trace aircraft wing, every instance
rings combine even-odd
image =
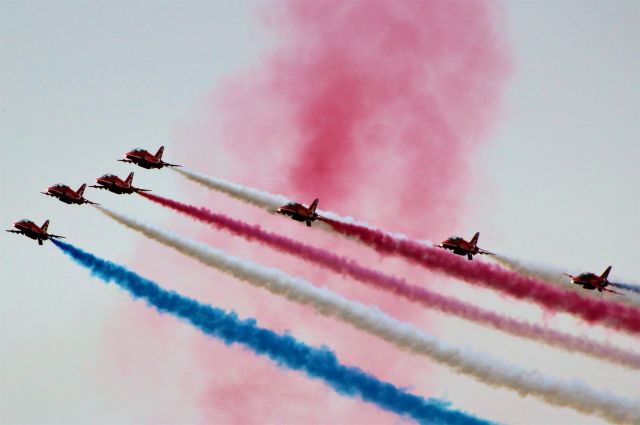
[[[83,199],[83,203],[85,203],[95,205],[100,205],[100,204],[90,201],[86,199]]]
[[[17,230],[6,230],[6,232],[9,232],[19,234],[23,234],[23,231]]]
[[[126,159],[119,159],[116,161],[128,163],[133,163],[133,161]]]
[[[174,164],[163,162],[162,163],[163,166],[172,167],[181,167],[181,165]]]
[[[149,192],[152,190],[147,189],[133,188],[136,192]]]
[[[478,252],[479,254],[492,255],[497,255],[494,253],[490,252],[483,249],[479,249]]]
[[[109,188],[107,186],[95,185],[90,185],[89,187],[95,188],[108,190]]]
[[[606,288],[605,286],[595,285],[595,288],[599,290],[613,293],[621,295],[626,295],[624,294],[611,289]]]
[[[613,293],[621,295],[626,295],[623,293],[621,293],[611,289],[606,288],[602,288],[602,290]]]
[[[48,192],[40,192],[43,194],[49,196],[55,197],[56,196]]]
[[[58,235],[52,234],[47,234],[47,236],[51,239],[55,238],[56,239],[64,238],[66,237]]]

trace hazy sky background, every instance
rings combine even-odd
[[[38,193],[58,181],[77,187],[109,171],[124,177],[132,167],[114,161],[130,148],[166,146],[165,155],[171,162],[183,163],[173,132],[191,120],[206,96],[229,75],[252,66],[275,41],[262,29],[252,2],[5,2],[0,3],[0,173],[0,222],[8,229],[17,219],[30,218],[39,223],[51,218],[50,232],[66,235],[71,242],[124,265],[135,254],[137,235],[118,231],[90,207],[68,206]],[[640,4],[636,2],[535,2],[505,2],[505,25],[514,60],[513,71],[492,138],[478,150],[471,165],[475,174],[459,234],[469,236],[480,229],[482,247],[519,257],[566,267],[570,270],[598,272],[613,264],[613,276],[639,282],[640,211]],[[124,296],[121,291],[95,282],[48,243],[43,248],[26,238],[4,233],[0,239],[0,423],[144,423],[159,403],[180,401],[179,389],[162,399],[129,404],[101,390],[99,356],[105,319]],[[631,389],[640,376],[585,361],[584,375],[596,386]],[[442,393],[466,409],[470,403],[499,404],[497,399],[478,401],[479,384],[471,383],[463,393],[469,378],[441,375]],[[178,195],[182,182],[174,173],[133,169],[138,187],[161,188],[164,195]],[[142,217],[148,210],[146,201],[88,189],[85,197]],[[467,341],[464,324],[444,323],[454,339]],[[154,208],[154,223],[168,222],[170,214]],[[551,354],[530,364],[552,367],[556,357]],[[520,360],[527,358],[515,343],[507,349]],[[496,406],[490,419],[512,420]],[[184,414],[197,422],[197,411]]]

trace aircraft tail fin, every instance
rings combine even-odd
[[[161,160],[163,154],[164,146],[161,146],[155,155],[156,159]]]
[[[82,184],[78,190],[77,189],[78,196],[82,196],[86,187],[86,184]]]
[[[318,204],[319,200],[317,197],[312,203],[309,208],[309,210],[311,214],[315,214],[316,208]]]
[[[46,233],[47,231],[50,220],[46,220],[41,227],[42,231]]]
[[[480,233],[478,231],[473,237],[470,242],[474,247],[476,246],[479,238]]]
[[[601,276],[602,279],[606,280],[608,277],[610,271],[612,267],[613,266],[609,266],[603,273]]]
[[[131,172],[128,176],[126,180],[124,181],[129,185],[131,185],[134,174],[134,172]]]

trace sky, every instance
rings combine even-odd
[[[632,346],[638,341],[558,315],[410,268],[394,259],[382,259],[270,217],[189,184],[170,171],[151,172],[114,161],[132,147],[165,148],[165,158],[206,173],[310,201],[311,189],[280,170],[290,167],[288,149],[298,149],[299,129],[287,125],[300,111],[281,101],[314,96],[313,87],[297,89],[295,75],[276,71],[298,69],[296,59],[282,54],[314,49],[314,38],[298,36],[301,22],[279,26],[281,3],[221,2],[2,2],[0,17],[0,142],[5,153],[0,159],[1,218],[7,229],[17,219],[51,220],[50,232],[66,235],[72,243],[138,271],[161,283],[292,333],[309,342],[334,347],[340,357],[426,396],[444,397],[475,414],[506,423],[602,423],[596,419],[489,388],[434,364],[402,354],[327,319],[319,319],[261,292],[251,291],[116,226],[90,207],[67,206],[37,192],[60,181],[75,188],[105,173],[137,173],[133,182],[163,195],[217,207],[242,218],[359,255],[386,270],[423,280],[442,292],[524,318]],[[378,141],[377,134],[393,134],[384,126],[363,134],[383,146],[356,164],[366,185],[337,190],[322,185],[321,206],[432,240],[481,231],[480,245],[490,250],[575,271],[600,271],[613,264],[612,277],[638,283],[640,230],[639,162],[640,156],[640,7],[637,2],[514,2],[495,4],[488,19],[496,36],[497,70],[471,67],[469,76],[485,76],[495,87],[477,83],[480,107],[449,106],[461,123],[459,152],[442,162],[415,150],[419,163],[401,162],[395,144]],[[117,290],[93,279],[48,244],[41,248],[26,238],[5,234],[0,240],[0,422],[5,423],[238,423],[248,419],[225,407],[235,388],[248,383],[241,369],[263,379],[243,394],[242,408],[275,422],[342,422],[367,419],[382,423],[399,423],[396,417],[380,414],[362,403],[328,394],[330,390],[279,370],[247,353],[204,338],[181,322],[163,319]],[[630,393],[640,374],[541,347],[436,314],[427,314],[380,294],[348,288],[347,294],[389,310],[441,337],[559,376],[580,376],[595,387]],[[339,288],[357,284],[306,267],[303,263],[266,253],[264,248],[207,234],[198,226],[133,196],[127,197],[87,189],[87,198],[229,249],[233,252]],[[451,172],[440,210],[431,206],[440,194],[426,182],[411,192],[403,189],[413,167]],[[325,152],[311,149],[291,168],[296,176],[311,176]],[[405,218],[389,205],[412,203]],[[221,289],[207,289],[211,277],[229,284]],[[285,307],[300,323],[278,314]],[[379,350],[380,358],[366,359],[368,352]],[[398,113],[391,104],[380,115]],[[459,99],[476,101],[462,90]],[[269,394],[272,381],[280,394]],[[406,376],[422,364],[415,378]]]

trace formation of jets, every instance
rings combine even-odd
[[[478,231],[469,241],[457,236],[450,237],[436,246],[461,256],[466,256],[468,260],[473,260],[473,255],[496,255],[477,246],[480,233]],[[160,169],[164,167],[180,167],[180,165],[169,163],[162,160],[164,146],[160,146],[155,156],[144,149],[137,148],[125,153],[122,159],[117,161],[135,164],[146,169]],[[296,202],[287,203],[273,212],[287,216],[296,221],[303,222],[310,228],[314,221],[323,218],[315,212],[319,201],[315,199],[308,207]],[[114,174],[106,174],[96,179],[96,184],[88,187],[104,189],[117,194],[130,194],[136,192],[150,191],[132,186],[134,174],[132,171],[124,181]],[[47,233],[49,220],[45,221],[42,226],[37,226],[33,221],[25,219],[14,223],[14,229],[5,230],[12,233],[21,234],[38,241],[38,245],[43,245],[43,241],[65,237]],[[47,188],[43,194],[56,198],[64,203],[81,205],[86,204],[99,205],[84,198],[84,191],[87,185],[83,184],[75,191],[67,185],[57,184]],[[612,284],[607,280],[611,265],[600,276],[593,273],[583,273],[577,276],[566,274],[570,279],[572,283],[581,286],[587,290],[605,291],[617,294],[622,294],[606,287]]]
[[[176,164],[172,164],[162,161],[162,156],[165,146],[161,146],[155,155],[150,154],[149,152],[143,149],[135,149],[126,153],[123,159],[118,161],[133,163],[147,169],[159,169],[165,167],[180,167]],[[117,194],[130,194],[136,192],[150,191],[147,189],[136,188],[132,184],[134,174],[132,171],[124,181],[113,174],[106,174],[96,179],[96,185],[88,186],[95,188],[104,189]],[[53,197],[67,204],[74,204],[78,205],[87,204],[100,205],[84,198],[84,191],[87,185],[83,184],[75,191],[65,184],[56,184],[47,188],[42,194]],[[14,223],[14,228],[6,231],[12,233],[21,234],[38,241],[38,245],[43,245],[43,241],[56,238],[64,238],[63,236],[46,233],[50,221],[46,220],[42,226],[38,226],[31,220],[24,219]]]

